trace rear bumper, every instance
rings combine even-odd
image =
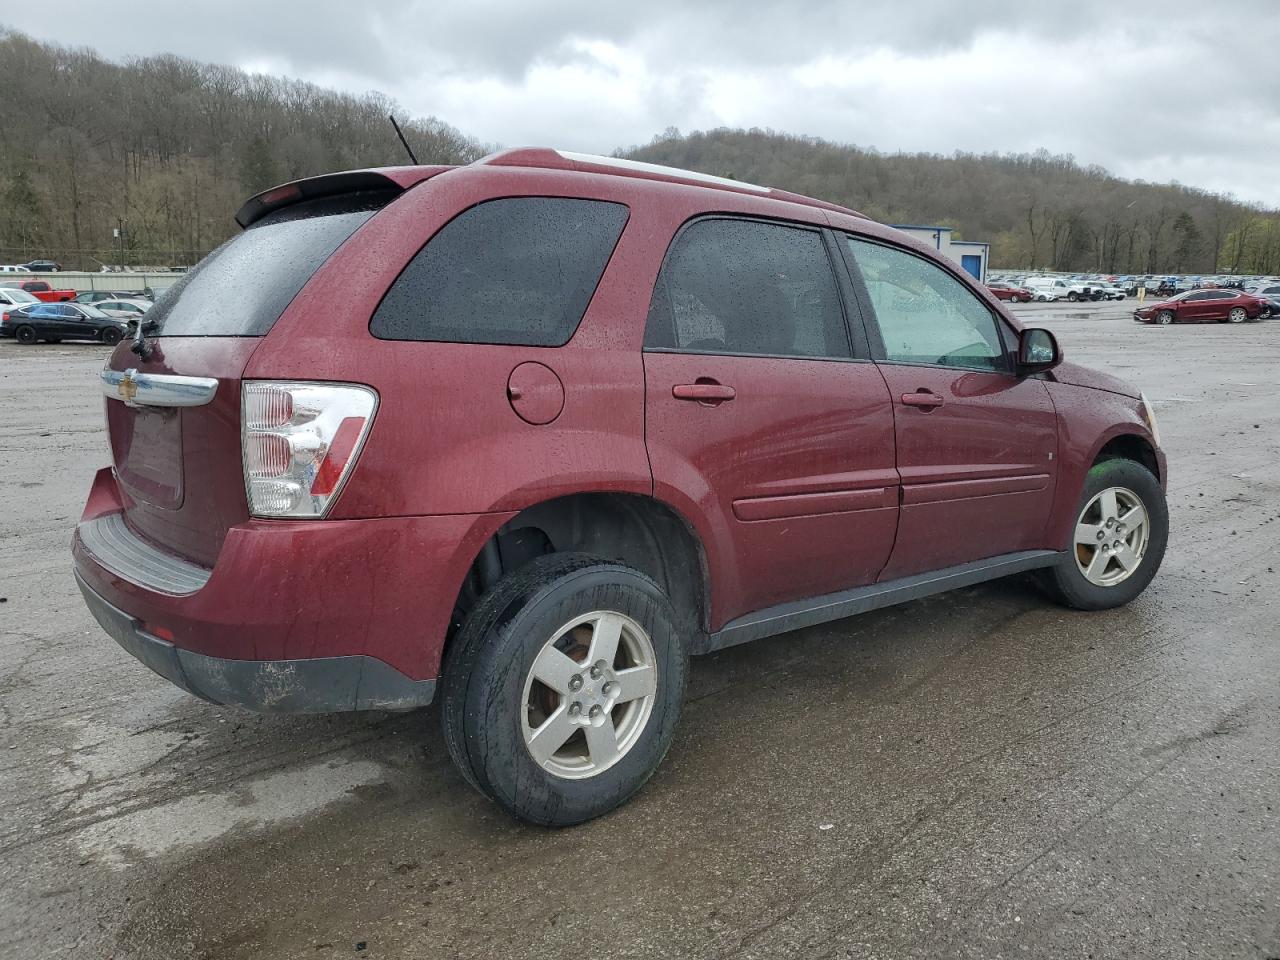
[[[309,712],[404,708],[430,702],[458,592],[481,546],[512,513],[315,521],[245,521],[229,528],[214,566],[206,569],[177,558],[139,536],[127,525],[115,479],[109,469],[100,472],[71,545],[76,574],[89,607],[108,634],[156,672],[204,699],[271,711]]]
[[[76,579],[90,612],[107,633],[144,665],[187,692],[213,703],[238,706],[262,712],[315,713],[369,710],[405,710],[429,704],[434,696],[435,680],[413,680],[374,657],[360,655],[288,660],[230,660],[193,653],[147,632],[140,621],[107,602],[77,574]]]

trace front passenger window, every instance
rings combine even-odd
[[[872,301],[887,360],[1005,372],[1010,368],[995,318],[987,306],[956,278],[924,258],[888,246],[848,237],[848,243]]]

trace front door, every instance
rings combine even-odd
[[[646,335],[646,439],[657,495],[699,525],[712,575],[712,630],[741,614],[874,581],[890,554],[896,529],[898,490],[893,451],[893,422],[888,390],[878,368],[852,347],[827,246],[820,230],[744,219],[708,218],[689,224],[675,238],[656,284]]]
[[[1041,380],[1015,376],[1009,336],[1000,328],[1003,323],[964,283],[936,264],[899,248],[849,237],[848,248],[866,290],[872,315],[873,350],[892,395],[896,429],[897,463],[902,485],[902,507],[895,547],[881,581],[1023,550],[1046,548],[1043,535],[1052,506],[1056,473],[1057,422],[1049,395]]]

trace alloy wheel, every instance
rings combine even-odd
[[[1244,308],[1240,307],[1236,307],[1229,310],[1228,318],[1231,323],[1243,323],[1247,318],[1247,314]]]
[[[621,760],[640,738],[651,715],[657,691],[657,664],[653,643],[647,631],[633,619],[615,611],[595,611],[575,618],[556,631],[536,656],[525,683],[522,704],[522,728],[525,744],[534,760],[548,773],[568,779],[583,779],[597,775]]]
[[[1074,540],[1075,560],[1082,575],[1092,584],[1105,587],[1114,586],[1129,578],[1140,565],[1146,552],[1150,531],[1146,509],[1136,493],[1125,487],[1108,487],[1091,498],[1078,518]]]

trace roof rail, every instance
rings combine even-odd
[[[518,148],[494,153],[474,162],[492,166],[517,166],[590,172],[680,183],[758,195],[809,206],[818,207],[861,217],[857,212],[835,204],[777,189],[695,171],[621,158],[595,155],[545,148]]]

